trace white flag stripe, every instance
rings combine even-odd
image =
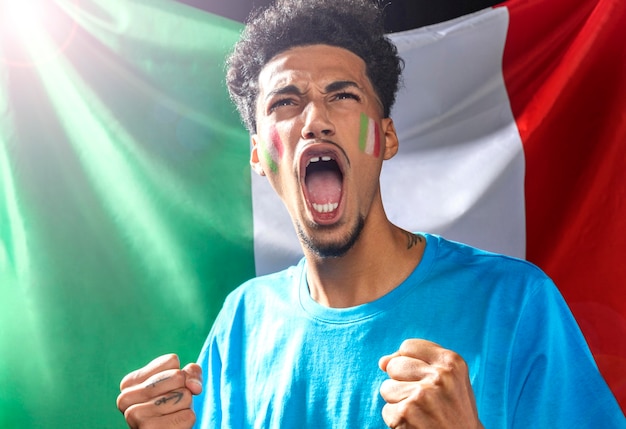
[[[267,179],[252,172],[252,192],[254,236],[254,247],[255,267],[257,275],[270,273],[294,264],[302,257],[302,251],[287,211],[279,197],[274,192]]]
[[[524,182],[524,161],[522,144],[511,110],[503,79],[501,65],[508,24],[508,11],[505,7],[486,10],[437,25],[391,35],[405,61],[404,86],[399,93],[397,103],[392,113],[400,139],[400,153],[384,165],[382,178],[383,196],[390,219],[407,229],[433,232],[489,250],[520,257],[525,257]]]
[[[406,63],[402,85],[392,114],[400,140],[400,152],[395,158],[384,163],[382,179],[383,198],[390,219],[407,230],[433,232],[486,249],[520,257],[525,256],[524,179],[524,161],[521,142],[510,108],[501,71],[502,57],[508,24],[508,12],[506,8],[491,9],[433,26],[391,35]],[[301,257],[301,250],[286,210],[265,179],[253,174],[252,187],[254,217],[255,259],[257,275],[275,271],[293,263]]]

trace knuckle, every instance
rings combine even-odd
[[[120,382],[120,391],[122,391],[137,384],[138,383],[139,375],[141,370],[136,370],[131,372],[124,376]]]
[[[120,393],[117,398],[116,403],[118,409],[124,414],[127,410],[132,404],[132,400],[131,396],[129,392],[125,390]]]
[[[180,362],[178,356],[175,354],[171,353],[169,354],[165,354],[158,357],[153,360],[140,370],[143,374],[148,373],[153,374],[169,370],[176,369],[180,369]]]
[[[448,372],[455,372],[461,370],[463,370],[466,366],[465,362],[460,355],[453,351],[449,350],[444,350],[440,357],[441,367]]]
[[[400,353],[405,353],[410,351],[413,347],[416,340],[412,339],[405,339],[401,344],[399,348]]]
[[[180,387],[184,386],[185,380],[185,374],[182,370],[178,369],[176,370],[172,370],[172,372],[168,374],[169,380],[168,380],[172,385],[173,383],[176,387]]]
[[[127,408],[124,413],[124,417],[127,423],[130,428],[138,428],[144,416],[142,412],[143,407],[137,404],[136,404]]]
[[[164,370],[178,368],[180,367],[180,362],[178,356],[172,353],[157,357],[143,367],[133,371],[124,376],[120,382],[120,389],[121,391],[128,388],[143,383],[150,374],[160,372]]]
[[[180,383],[180,385],[184,385],[186,378],[186,374],[182,369],[178,369],[177,371],[176,369],[172,375],[172,378],[178,383],[176,384]]]
[[[180,367],[180,361],[178,355],[173,353],[169,353],[171,354],[166,354],[157,359],[162,359],[162,365],[164,365],[168,367],[176,367],[176,368]]]

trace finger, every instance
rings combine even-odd
[[[382,398],[388,403],[398,403],[408,398],[411,394],[415,392],[417,382],[395,381],[397,380],[388,379],[383,382],[379,390]]]
[[[196,417],[192,409],[184,409],[168,415],[147,420],[147,421],[142,424],[141,429],[191,429],[195,423]]]
[[[408,413],[415,414],[415,412],[413,412],[407,408],[406,402],[402,402],[398,403],[388,403],[383,406],[382,413],[382,417],[386,425],[390,428],[400,428],[405,427],[408,423],[409,419],[407,417]]]
[[[186,373],[179,369],[170,369],[153,375],[142,383],[125,388],[118,397],[117,404],[120,411],[124,413],[126,409],[134,404],[138,404],[150,401],[159,396],[178,389],[184,388],[186,384]]]
[[[467,365],[463,358],[457,353],[451,350],[446,349],[435,343],[426,340],[416,339],[410,339],[403,342],[398,353],[403,356],[416,358],[428,364],[443,370],[455,372],[458,371],[463,372],[467,370]]]
[[[386,367],[388,376],[393,379],[399,381],[418,381],[434,375],[436,371],[436,368],[429,365],[420,359],[402,356],[396,356],[389,360]]]
[[[401,345],[398,351],[398,354],[409,357],[417,358],[429,363],[434,363],[438,358],[441,350],[445,350],[439,345],[430,341],[422,339],[406,339]]]
[[[388,403],[383,406],[382,413],[382,417],[387,427],[392,428],[398,428],[402,422],[399,417],[397,412],[394,411],[398,408],[396,404],[390,404]]]
[[[202,370],[200,366],[194,363],[190,363],[183,368],[183,371],[186,375],[185,386],[190,390],[192,394],[197,395],[202,392]]]
[[[175,354],[165,354],[153,360],[145,366],[126,375],[122,380],[120,384],[120,390],[123,390],[131,386],[139,384],[155,374],[170,369],[180,369],[180,362],[178,356]]]
[[[381,370],[386,372],[386,368],[388,364],[388,363],[393,357],[398,356],[399,356],[399,352],[395,352],[395,353],[381,357],[379,360],[378,365]]]
[[[432,419],[430,414],[417,407],[416,407],[405,401],[399,403],[389,404],[390,403],[385,404],[382,410],[382,416],[384,421],[389,428],[419,428],[450,427],[467,427],[464,425],[458,426],[445,426],[440,421]]]
[[[124,414],[125,418],[130,427],[140,427],[144,428],[149,420],[153,425],[157,422],[166,422],[170,419],[163,416],[169,416],[183,410],[191,408],[192,400],[192,393],[187,389],[178,389],[180,390],[171,391],[152,399],[151,401],[132,405],[125,410]]]
[[[401,345],[398,351],[392,354],[380,358],[379,363],[381,370],[386,371],[386,367],[391,359],[397,356],[404,356],[418,358],[429,363],[437,358],[438,349],[439,350],[443,349],[439,345],[433,342],[421,339],[406,339]]]

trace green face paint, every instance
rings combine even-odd
[[[378,123],[363,113],[361,113],[360,118],[359,149],[363,152],[378,158],[380,154],[380,132]]]
[[[261,143],[261,154],[266,163],[269,165],[270,169],[273,173],[276,173],[278,169],[278,165],[274,159],[273,158],[271,152],[267,149],[266,144],[264,140],[262,140]]]
[[[282,156],[283,150],[283,146],[282,141],[275,126],[273,124],[270,128],[270,141],[269,143],[264,139],[261,140],[261,144],[262,156],[266,162],[269,166],[272,172],[276,173],[278,169],[278,164]]]

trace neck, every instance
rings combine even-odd
[[[357,242],[344,256],[332,258],[322,258],[307,252],[307,279],[311,296],[319,303],[330,307],[341,308],[351,307],[373,301],[388,293],[404,281],[415,268],[421,259],[425,245],[425,239],[401,229],[391,223],[386,219],[377,225],[366,224]]]

